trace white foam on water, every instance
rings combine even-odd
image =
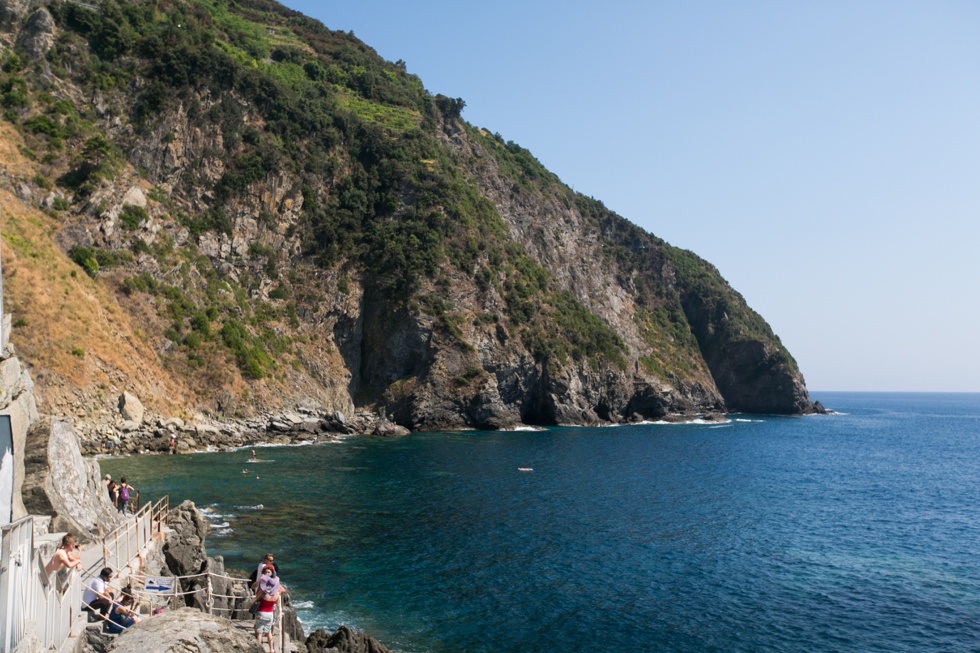
[[[213,533],[217,535],[226,535],[233,532],[230,520],[234,520],[237,515],[233,513],[229,514],[217,511],[214,505],[202,507],[198,509],[201,514],[211,527]]]
[[[342,610],[327,613],[317,610],[315,605],[310,600],[296,603],[297,617],[302,624],[305,632],[312,632],[319,628],[332,632],[341,625],[345,625],[354,630],[364,630],[350,613]],[[299,608],[300,603],[304,604],[308,603],[310,607]]]
[[[643,426],[644,425],[665,425],[674,426],[697,425],[706,425],[729,424],[732,420],[728,418],[721,420],[708,420],[701,418],[694,418],[686,421],[669,421],[665,420],[649,421],[645,421],[637,422],[631,425]]]
[[[199,512],[208,520],[213,520],[222,519],[228,516],[228,515],[219,512],[215,509],[216,503],[211,505],[205,506],[198,508]]]
[[[545,429],[539,427],[529,426],[518,426],[511,429],[501,429],[505,431],[522,432],[533,432],[544,431]]]

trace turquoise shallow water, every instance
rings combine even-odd
[[[404,439],[354,438],[339,444],[257,450],[263,462],[246,465],[247,452],[103,459],[103,471],[128,477],[146,495],[193,499],[215,526],[206,546],[233,568],[249,569],[267,549],[276,553],[284,581],[293,589],[306,630],[347,624],[372,633],[390,647],[410,653],[633,650],[675,652],[976,651],[980,643],[980,395],[824,393],[814,397],[844,414],[795,418],[736,416],[726,425],[648,425],[600,429],[562,428],[539,432],[416,434]]]

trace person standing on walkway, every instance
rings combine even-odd
[[[119,486],[117,489],[117,510],[121,513],[125,513],[132,495],[135,491],[132,487],[128,485],[126,477],[121,477]]]
[[[79,571],[83,570],[80,558],[80,547],[77,543],[74,536],[69,533],[64,536],[61,543],[53,556],[44,569],[49,576],[54,573],[58,573],[75,568]]]
[[[258,565],[256,570],[252,576],[250,576],[251,583],[250,588],[255,591],[258,587],[259,582],[262,578],[263,571],[266,566],[271,567],[273,577],[278,576],[278,569],[274,562],[274,557],[272,553],[267,553],[263,559]]]
[[[262,633],[266,634],[269,646],[269,653],[275,653],[275,649],[273,637],[274,633],[275,613],[276,606],[279,602],[281,594],[281,588],[276,585],[275,593],[269,593],[259,590],[256,600],[259,604],[258,610],[256,614],[255,629],[258,645],[262,647]],[[259,582],[266,580],[271,583],[273,570],[270,564],[263,569]]]

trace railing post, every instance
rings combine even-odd
[[[211,579],[211,574],[209,570],[207,573],[206,598],[205,603],[208,615],[212,614],[213,604],[212,584]]]
[[[98,533],[99,541],[101,545],[102,549],[102,555],[103,561],[102,568],[108,566],[108,559],[107,553],[108,553],[106,545],[104,531],[101,522],[98,526]]]

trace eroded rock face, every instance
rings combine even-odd
[[[26,449],[27,435],[29,430],[39,417],[34,390],[34,383],[30,374],[13,354],[13,347],[9,342],[12,320],[12,316],[8,313],[3,316],[0,343],[0,414],[9,416],[11,425],[13,450],[13,487],[10,499],[13,521],[28,515],[22,497],[25,474],[23,453]],[[4,0],[0,0],[1,8]]]
[[[205,539],[210,527],[197,510],[193,502],[187,500],[171,510],[168,524],[172,530],[163,549],[169,569],[175,576],[188,576],[201,573],[206,567],[207,558],[204,546]]]
[[[24,460],[25,474],[22,493],[25,509],[32,514],[52,515],[51,529],[55,531],[69,531],[88,539],[96,537],[100,528],[109,533],[118,525],[119,517],[110,502],[96,462],[82,458],[79,441],[71,424],[66,421],[44,417],[35,422],[27,433]]]
[[[192,608],[181,608],[174,611],[146,618],[120,635],[107,647],[107,653],[235,653],[264,653],[264,648],[259,645],[251,632],[237,629],[230,621],[212,616]]]
[[[15,34],[21,23],[28,13],[32,6],[37,3],[33,0],[0,0],[0,39],[8,43],[13,43],[10,35]]]
[[[18,44],[26,53],[31,60],[35,61],[43,59],[54,43],[56,26],[53,18],[47,10],[42,8],[32,14],[28,20],[25,28],[18,39]]]

